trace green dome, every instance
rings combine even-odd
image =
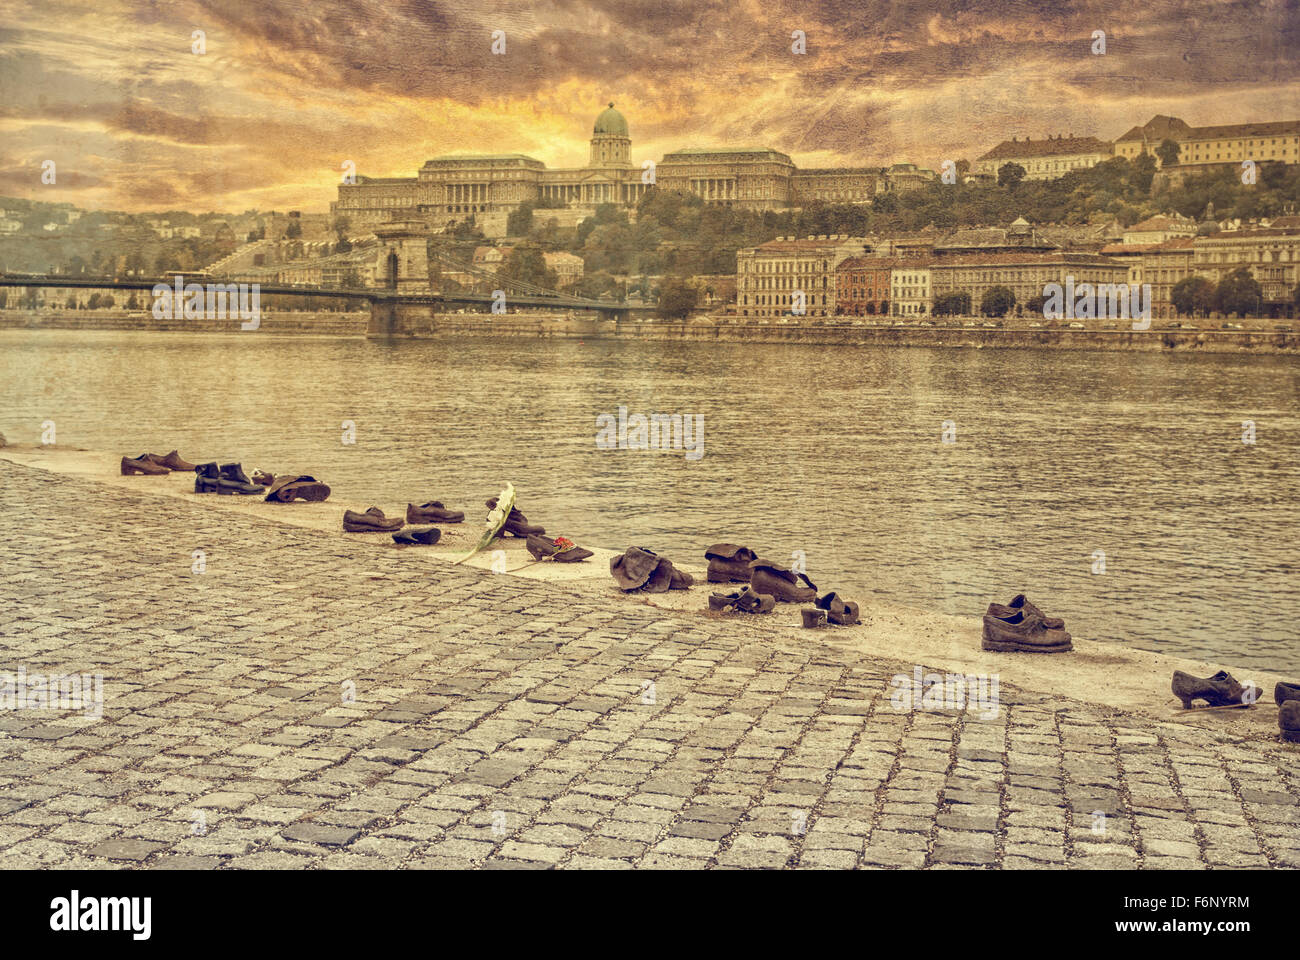
[[[615,109],[613,103],[610,103],[607,109],[600,113],[595,122],[593,135],[611,135],[625,138],[629,136],[627,123],[622,114]]]

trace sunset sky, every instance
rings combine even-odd
[[[558,0],[510,3],[421,0],[231,0],[122,3],[0,0],[0,195],[71,202],[89,208],[132,210],[327,209],[347,159],[372,176],[413,176],[427,157],[460,152],[525,153],[555,167],[584,165],[594,116],[612,100],[629,121],[634,164],[683,146],[769,146],[790,154],[799,166],[884,165],[905,160],[936,169],[943,158],[974,158],[1005,138],[1070,133],[1112,139],[1161,112],[1197,125],[1300,117],[1300,0],[1252,2],[1009,2],[713,0]],[[41,185],[41,163],[57,163],[57,184]],[[1093,55],[1091,34],[1106,30],[1107,54]],[[795,29],[807,33],[807,54],[790,51]],[[490,53],[493,30],[506,33],[505,55]],[[206,33],[206,54],[190,52],[195,29]]]

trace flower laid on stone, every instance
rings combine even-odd
[[[476,546],[463,556],[452,562],[456,564],[462,563],[484,549],[494,541],[508,520],[516,498],[516,493],[511,482],[506,482],[505,486],[498,498],[496,504],[490,511],[485,523],[485,533]]]

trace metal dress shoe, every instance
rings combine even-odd
[[[740,582],[749,582],[752,574],[751,563],[757,559],[756,553],[747,547],[726,543],[713,544],[706,550],[705,555],[708,560],[707,581],[713,583]]]
[[[346,510],[343,519],[343,527],[345,532],[393,532],[400,530],[404,525],[404,520],[400,517],[387,518],[379,508],[373,506],[363,513],[350,510]]]
[[[143,454],[137,458],[122,457],[120,467],[121,475],[165,475],[170,473],[169,469],[151,460],[149,454]]]
[[[1278,724],[1282,738],[1290,742],[1300,742],[1300,701],[1291,700],[1282,704],[1278,716]]]
[[[1012,617],[1018,612],[1023,610],[1026,615],[1035,616],[1043,620],[1045,626],[1049,629],[1064,629],[1064,622],[1061,618],[1048,617],[1043,611],[1027,600],[1026,595],[1022,593],[1013,598],[1008,605],[991,603],[986,611],[986,615],[1004,619]]]
[[[1206,678],[1199,678],[1182,671],[1174,671],[1171,683],[1172,692],[1181,700],[1184,709],[1190,709],[1193,701],[1197,699],[1203,700],[1210,706],[1251,706],[1258,698],[1258,688],[1251,684],[1244,686],[1224,670]]]
[[[413,524],[442,523],[458,523],[464,521],[464,513],[460,511],[448,510],[440,501],[430,501],[418,506],[408,503],[406,514],[407,522]]]
[[[779,602],[804,602],[815,601],[817,594],[816,585],[803,573],[795,574],[790,568],[768,561],[756,560],[751,563],[750,584],[756,592],[772,596]]]
[[[143,456],[156,464],[175,471],[191,471],[195,469],[196,465],[182,459],[179,455],[177,450],[174,450],[164,456],[149,454]]]
[[[1056,653],[1067,652],[1073,649],[1071,635],[1061,629],[1048,627],[1041,617],[1027,615],[1022,610],[1009,617],[983,616],[982,649],[995,652],[1015,652]]]

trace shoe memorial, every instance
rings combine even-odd
[[[410,526],[392,534],[392,538],[396,544],[411,545],[432,545],[437,543],[442,531],[436,527],[420,527]]]
[[[391,533],[400,530],[404,525],[404,520],[400,517],[387,518],[378,507],[373,506],[363,513],[350,510],[346,510],[343,519],[343,528],[345,532],[363,533],[380,532],[387,532]]]
[[[741,582],[748,583],[751,577],[751,563],[757,559],[755,552],[746,547],[728,543],[718,543],[707,548],[705,555],[708,560],[707,580],[711,583]]]
[[[173,471],[193,471],[196,465],[184,460],[179,455],[176,449],[163,456],[152,454],[145,454],[143,457],[158,465]]]
[[[592,552],[578,546],[565,537],[550,538],[534,534],[527,537],[526,548],[536,561],[548,559],[561,563],[580,562],[593,556]]]
[[[1048,629],[1064,629],[1064,622],[1061,618],[1048,617],[1044,612],[1028,601],[1025,594],[1019,594],[1006,605],[991,603],[986,611],[986,615],[1002,619],[1012,618],[1018,612],[1023,611],[1026,615],[1040,618]]]
[[[819,608],[804,608],[801,610],[802,624],[803,628],[817,628],[827,626],[827,611]]]
[[[610,558],[610,570],[619,587],[626,592],[638,591],[658,593],[673,589],[686,589],[693,585],[693,576],[676,569],[670,561],[645,548],[629,547],[624,554]]]
[[[273,474],[260,470],[254,470],[252,477],[252,482],[267,487],[271,486],[274,482],[275,478]]]
[[[755,559],[751,564],[750,584],[756,592],[773,596],[779,602],[805,602],[814,601],[817,595],[817,588],[805,573],[795,573],[789,568],[773,562]]]
[[[501,530],[500,535],[508,533],[515,537],[523,539],[531,535],[544,535],[546,530],[542,526],[529,523],[524,515],[516,507],[512,507],[505,523]],[[485,502],[490,510],[496,508],[498,497],[492,497]]]
[[[1193,701],[1199,699],[1211,707],[1249,707],[1258,700],[1259,689],[1253,684],[1249,683],[1243,686],[1229,673],[1221,670],[1209,678],[1199,678],[1182,671],[1174,671],[1171,683],[1172,691],[1182,703],[1184,709],[1191,709]]]
[[[430,501],[418,506],[408,503],[406,510],[406,519],[408,523],[415,524],[440,523],[458,523],[463,521],[465,514],[461,511],[457,511],[446,509],[441,501]]]
[[[1278,716],[1279,731],[1283,739],[1287,741],[1300,743],[1300,700],[1288,700],[1281,705]]]
[[[215,493],[225,495],[247,495],[264,493],[265,487],[251,483],[244,474],[239,464],[228,464],[220,467],[216,462],[198,465],[194,469],[196,475],[194,493]]]
[[[144,454],[136,458],[122,457],[120,467],[121,475],[127,476],[132,475],[166,475],[170,473],[170,469],[151,460],[149,454]]]
[[[1013,615],[1003,617],[987,614],[983,617],[982,649],[997,652],[1059,653],[1073,650],[1071,635],[1060,628],[1047,627],[1045,619],[1018,609]]]
[[[749,585],[743,588],[728,594],[714,593],[710,595],[708,603],[710,611],[722,611],[730,608],[742,613],[759,614],[770,613],[775,606],[775,598],[770,595],[758,594]]]
[[[1280,682],[1275,685],[1274,696],[1274,700],[1279,706],[1288,701],[1300,700],[1300,684],[1296,684]]]
[[[843,600],[833,591],[814,601],[815,607],[826,611],[826,616],[830,623],[841,625],[853,625],[859,623],[859,605],[855,602]]]
[[[268,489],[258,484],[260,490],[266,490],[265,502],[289,502],[298,499],[314,502],[326,501],[330,493],[330,487],[310,476],[285,474],[275,479]]]

